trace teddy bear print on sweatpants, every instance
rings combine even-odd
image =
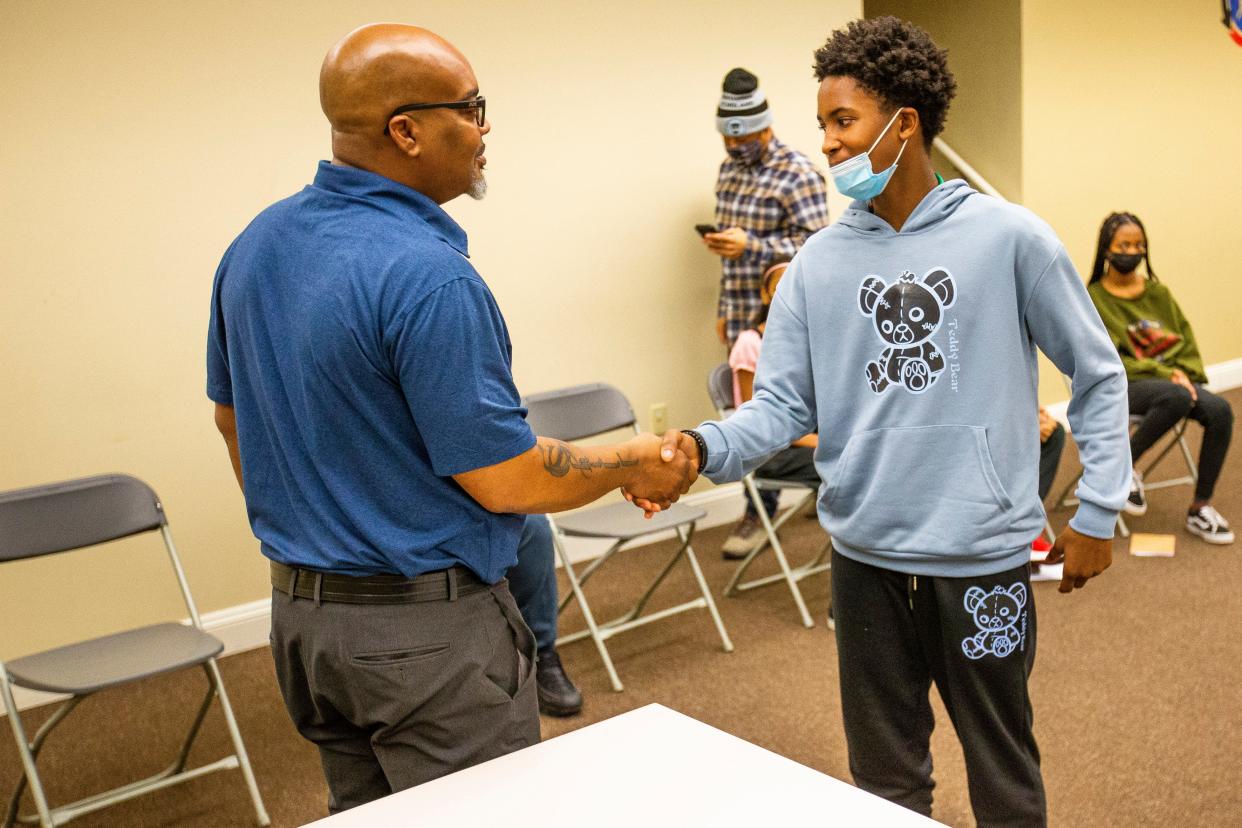
[[[1023,615],[1022,611],[1027,599],[1026,586],[1021,583],[1016,583],[1007,588],[997,585],[989,592],[978,586],[971,586],[964,595],[965,609],[971,613],[980,632],[963,640],[962,647],[966,657],[976,660],[990,654],[1000,657],[1005,657],[1015,650],[1022,642],[1025,629],[1019,630],[1019,622]]]

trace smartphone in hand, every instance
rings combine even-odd
[[[710,224],[695,224],[695,231],[702,237],[709,233],[713,233],[720,232],[716,225]]]

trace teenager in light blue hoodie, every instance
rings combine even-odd
[[[824,152],[839,190],[857,199],[837,223],[811,237],[791,264],[771,307],[753,398],[725,422],[709,422],[665,440],[687,452],[713,482],[736,480],[801,435],[818,430],[819,517],[833,538],[832,583],[842,700],[851,771],[859,787],[930,816],[932,803],[929,685],[934,681],[963,743],[974,815],[980,825],[1045,825],[1046,807],[1026,682],[1035,652],[1035,611],[1028,580],[1029,551],[1045,520],[1037,489],[1039,458],[1037,347],[1073,382],[1069,418],[1083,462],[1079,509],[1048,558],[1064,562],[1063,593],[1082,586],[1110,564],[1112,531],[1130,482],[1125,374],[1066,251],[1048,226],[1029,211],[934,174],[929,154],[955,88],[944,55],[921,29],[890,17],[855,22],[833,34],[815,56]]]

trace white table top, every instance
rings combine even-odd
[[[322,828],[379,828],[386,826],[595,826],[707,825],[755,828],[808,822],[845,826],[928,826],[940,824],[658,704],[652,704],[314,823]]]

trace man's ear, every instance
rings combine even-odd
[[[418,138],[419,129],[417,124],[410,119],[402,116],[397,116],[389,120],[389,128],[388,137],[400,152],[410,157],[417,157],[421,151],[421,144]]]
[[[913,140],[921,137],[921,121],[917,110],[911,107],[905,107],[901,111],[896,124],[899,138],[904,141],[907,140]]]

